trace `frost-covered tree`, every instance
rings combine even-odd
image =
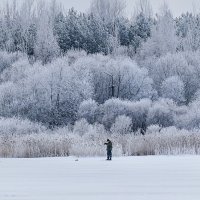
[[[58,14],[57,14],[54,19],[53,26],[54,24],[54,32],[56,36],[58,44],[62,52],[66,52],[69,48],[68,41],[68,32],[66,28],[66,23],[64,14],[62,12]]]
[[[27,53],[28,55],[32,55],[33,53],[34,43],[36,38],[35,37],[36,30],[32,29],[35,24],[35,20],[36,18],[34,13],[33,0],[28,0],[22,2],[21,6],[17,5],[17,1],[13,1],[13,3],[11,3],[7,4],[6,10],[1,13],[0,33],[2,37],[0,42],[1,48],[10,52],[21,51]]]
[[[98,19],[102,22],[104,23],[107,28],[107,30],[110,35],[109,47],[110,46],[111,46],[111,50],[112,52],[115,51],[119,44],[119,26],[118,22],[121,17],[123,16],[126,5],[125,1],[123,0],[93,0],[91,3],[91,5],[90,12]]]
[[[91,126],[87,121],[86,119],[81,119],[77,121],[75,122],[77,123],[75,123],[73,131],[74,133],[79,135],[82,136],[87,133],[88,133],[91,128]]]
[[[147,41],[147,42],[143,44],[141,51],[141,55],[143,59],[144,58],[151,56],[159,57],[166,54],[167,53],[175,53],[177,49],[178,43],[178,38],[176,34],[175,23],[175,22],[172,15],[170,11],[166,5],[164,5],[161,13],[158,17],[157,21],[152,30],[151,36]]]
[[[153,98],[156,93],[152,86],[154,81],[148,76],[148,71],[144,68],[139,68],[135,62],[128,58],[120,57],[116,58],[112,58],[109,56],[96,55],[94,56],[90,56],[86,58],[82,58],[78,60],[75,64],[75,66],[79,66],[83,67],[87,66],[90,69],[93,76],[93,80],[95,92],[95,99],[98,103],[102,103],[112,97],[125,99],[132,100],[138,100],[144,98]]]
[[[119,99],[111,99],[107,101],[102,105],[100,105],[99,110],[100,113],[99,118],[99,122],[103,124],[108,129],[110,129],[112,125],[115,121],[118,116],[120,116],[124,115],[130,117],[132,121],[132,123],[131,127],[133,131],[137,131],[137,130],[142,128],[145,132],[147,126],[146,119],[147,121],[147,116],[152,103],[150,100],[146,99],[137,102],[127,101],[123,101]]]
[[[177,76],[173,76],[168,78],[162,83],[161,89],[162,97],[164,98],[168,98],[173,100],[178,103],[184,102],[184,84],[182,80]]]
[[[122,16],[126,5],[124,0],[94,0],[91,2],[91,6],[90,11],[100,19],[108,24],[110,23],[114,23],[118,17]]]
[[[0,74],[5,70],[10,68],[12,65],[13,64],[17,61],[18,61],[21,56],[21,54],[13,53],[9,53],[5,51],[3,51],[1,52],[0,50]]]
[[[118,24],[116,25],[118,30],[118,37],[120,44],[120,45],[125,46],[129,46],[130,42],[129,36],[130,26],[131,23],[130,23],[129,19],[125,18],[126,17],[122,17],[118,19],[116,23]]]
[[[71,9],[70,9],[66,17],[65,25],[63,30],[66,37],[65,38],[66,47],[64,47],[68,49],[72,48],[77,49],[81,49],[82,47],[82,40],[84,39],[82,33],[80,32],[85,30],[81,30],[81,15],[79,15],[73,8]],[[66,34],[65,32],[66,30]]]
[[[114,134],[119,134],[123,135],[126,134],[131,133],[132,128],[131,127],[132,123],[132,119],[131,118],[124,115],[120,116],[118,116],[115,121],[116,122],[112,125],[111,130],[111,132]]]
[[[133,131],[137,131],[139,129],[143,131],[143,134],[146,130],[147,126],[147,118],[149,111],[149,110],[152,106],[152,101],[149,99],[143,99],[141,100],[136,102],[132,102],[131,111],[128,116],[131,117],[132,121],[132,129]]]
[[[199,110],[200,102],[198,98],[197,100],[193,102],[186,108],[184,112],[179,115],[175,118],[176,120],[176,124],[178,128],[191,130],[193,129],[197,129],[197,131],[200,127],[200,112]]]
[[[11,113],[15,115],[23,116],[35,121],[39,121],[50,126],[65,125],[63,124],[73,123],[78,118],[77,115],[78,109],[81,102],[92,97],[93,93],[93,89],[91,85],[89,73],[87,69],[80,69],[78,70],[67,64],[65,58],[59,59],[46,66],[42,66],[36,63],[33,67],[25,62],[19,62],[17,66],[13,66],[6,74],[8,78],[6,85],[2,85],[2,97],[0,102],[1,108],[1,113],[4,117]]]
[[[146,18],[144,14],[144,13],[141,12],[141,13],[137,15],[133,21],[131,27],[130,25],[129,33],[129,37],[130,45],[134,50],[135,53],[137,53],[137,49],[140,48],[143,43],[147,41],[147,40],[151,35],[151,29],[152,23],[151,18]]]
[[[107,54],[113,51],[113,39],[112,35],[110,35],[105,24],[100,20],[93,14],[91,14],[87,17],[86,22],[86,28],[83,27],[82,29],[84,30],[86,29],[84,36],[84,40],[83,49],[89,53],[96,53],[103,52],[101,53]]]
[[[196,51],[200,49],[200,32],[199,34],[200,30],[200,15],[197,15],[192,21],[189,25],[189,29],[187,35],[185,39],[184,49],[187,50],[191,50]]]
[[[147,118],[147,124],[150,125],[158,125],[161,127],[166,127],[173,126],[175,119],[174,121],[175,114],[174,110],[176,110],[176,105],[172,100],[168,99],[160,99],[159,101],[155,102],[151,108],[149,110]]]
[[[137,0],[136,4],[135,5],[134,13],[133,18],[137,18],[136,17],[141,14],[147,19],[148,19],[152,18],[153,14],[153,10],[151,4],[149,0]]]
[[[73,127],[77,120],[83,119],[81,123],[84,124],[85,120],[90,124],[90,131],[83,137],[94,138],[92,131],[100,133],[104,126],[107,131],[113,128],[116,121],[126,121],[124,117],[131,119],[131,131],[146,130],[150,126],[166,127],[175,125],[179,128],[190,129],[199,127],[198,103],[200,87],[200,19],[199,14],[184,14],[178,18],[174,19],[169,9],[165,6],[161,13],[153,18],[151,7],[148,0],[139,0],[133,18],[130,19],[124,15],[125,3],[120,0],[92,0],[90,12],[86,13],[79,13],[74,8],[65,13],[54,0],[50,4],[45,1],[24,0],[21,5],[15,0],[0,11],[0,117],[22,117],[34,121],[38,121],[50,127],[69,125]],[[121,122],[116,122],[122,127]]]
[[[93,123],[97,122],[97,116],[101,114],[99,113],[98,112],[98,105],[94,100],[90,99],[89,100],[83,101],[80,105],[78,112],[78,116],[81,118],[83,118],[87,120],[90,124],[95,124]]]
[[[177,27],[177,35],[179,36],[180,42],[180,49],[186,51],[195,51],[199,50],[200,46],[200,33],[199,35],[200,27],[200,14],[194,15],[190,13],[187,13],[182,15],[176,19]]]
[[[41,19],[38,24],[37,32],[36,43],[34,49],[35,58],[41,60],[43,64],[45,64],[52,61],[53,59],[59,55],[60,48],[59,47],[55,37],[53,33],[53,29],[52,24],[49,20],[48,15],[49,14],[44,11],[44,13],[42,13]]]
[[[147,67],[149,70],[150,77],[154,79],[154,85],[157,90],[159,94],[160,97],[161,95],[161,86],[163,82],[164,81],[168,78],[173,76],[177,76],[183,81],[184,85],[184,97],[187,105],[191,100],[198,89],[199,88],[199,84],[198,77],[199,77],[198,62],[195,57],[197,56],[190,54],[190,57],[188,54],[182,53],[177,53],[175,54],[168,54],[158,59],[154,60],[154,63],[149,63]]]
[[[37,27],[36,26],[36,17],[34,11],[34,0],[26,0],[28,1],[23,1],[21,8],[20,8],[18,20],[19,20],[21,28],[21,38],[22,36],[21,43],[21,49],[19,49],[23,52],[26,52],[29,56],[33,56],[34,54],[34,49],[36,38]]]
[[[126,115],[128,114],[130,102],[124,101],[124,102],[119,99],[109,99],[111,100],[107,100],[102,106],[101,104],[99,110],[101,114],[99,119],[100,123],[104,124],[105,128],[110,129],[112,125],[113,124],[114,124],[116,118],[121,115]]]

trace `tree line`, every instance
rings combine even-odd
[[[125,2],[120,0],[92,0],[89,13],[79,13],[73,8],[66,12],[55,0],[48,4],[43,1],[26,0],[20,6],[15,2],[7,5],[0,13],[0,109],[0,115],[7,118],[18,117],[42,123],[50,127],[62,126],[70,124],[75,124],[77,120],[84,118],[91,124],[100,123],[108,130],[115,130],[120,127],[126,122],[125,130],[136,131],[140,129],[146,130],[147,126],[156,125],[162,128],[175,125],[179,128],[191,129],[199,127],[200,121],[200,114],[197,110],[200,97],[200,30],[200,14],[185,13],[175,19],[168,7],[164,4],[159,14],[154,15],[150,4],[147,0],[138,1],[132,19],[125,16]]]

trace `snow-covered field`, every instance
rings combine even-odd
[[[106,161],[102,158],[79,158],[79,161],[75,161],[76,158],[52,158],[30,159],[0,159],[0,200],[200,200],[200,156],[190,156],[176,157],[160,156],[156,157],[150,156],[148,157],[134,157],[114,158],[112,162]]]

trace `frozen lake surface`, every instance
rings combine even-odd
[[[114,158],[112,162],[103,160],[105,158],[79,158],[79,161],[75,161],[76,158],[50,158],[28,159],[0,159],[0,200],[200,200],[200,156],[149,156],[147,157],[132,157]]]

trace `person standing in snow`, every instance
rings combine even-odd
[[[103,144],[107,146],[107,150],[106,148],[107,152],[107,160],[112,160],[112,143],[108,138],[106,143]]]

